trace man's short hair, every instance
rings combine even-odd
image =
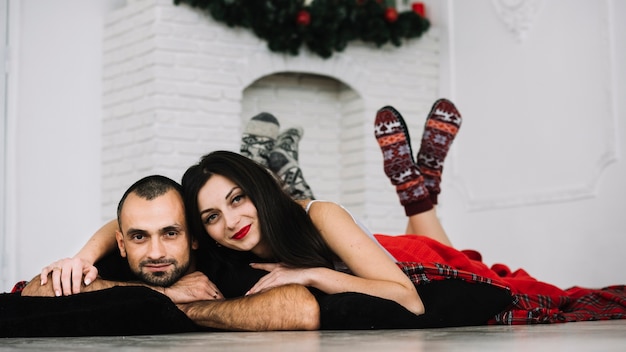
[[[123,195],[118,204],[117,211],[117,215],[118,225],[121,230],[121,212],[126,199],[130,193],[134,193],[141,198],[148,200],[152,200],[163,195],[169,191],[174,190],[182,197],[182,189],[179,183],[167,177],[160,175],[150,175],[139,180],[129,187]]]

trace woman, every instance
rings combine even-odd
[[[314,287],[326,293],[359,292],[396,301],[415,314],[424,313],[424,307],[411,281],[375,242],[361,229],[348,212],[336,204],[330,202],[294,200],[282,190],[281,186],[265,168],[247,158],[233,152],[219,151],[207,155],[197,164],[187,170],[182,181],[190,231],[204,231],[216,242],[207,244],[221,261],[228,262],[237,256],[237,252],[251,252],[266,263],[255,263],[251,266],[270,272],[248,291],[254,293],[275,286],[291,283]],[[343,262],[353,275],[335,270],[334,260]]]
[[[346,210],[334,203],[308,200],[295,200],[283,191],[281,186],[267,169],[245,157],[231,152],[219,151],[204,156],[198,164],[189,168],[182,179],[188,221],[192,231],[206,232],[215,242],[205,244],[224,262],[232,261],[237,252],[251,252],[261,259],[273,263],[253,263],[253,267],[270,272],[249,290],[251,294],[270,287],[290,283],[296,283],[315,288],[327,293],[355,291],[396,301],[417,315],[424,312],[424,307],[411,281],[368,234],[364,232]],[[428,177],[428,184],[421,175],[417,165],[413,163],[407,131],[401,116],[390,106],[378,111],[376,119],[376,135],[385,155],[385,171],[395,184],[409,217],[409,233],[426,233],[445,244],[451,244],[437,219],[432,203],[436,201],[441,173],[441,166],[461,122],[460,115],[452,103],[443,99],[435,103],[428,118],[421,150],[418,156]],[[403,140],[403,147],[409,146],[408,154],[396,149]],[[340,265],[348,268],[351,274],[344,273],[339,270]],[[432,198],[426,187],[432,189]]]

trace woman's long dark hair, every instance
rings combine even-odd
[[[241,155],[227,151],[215,151],[202,157],[199,163],[190,167],[185,173],[182,179],[183,195],[186,207],[188,224],[192,233],[197,234],[196,238],[203,238],[207,241],[200,240],[201,247],[205,247],[217,260],[226,261],[238,255],[234,251],[219,246],[210,238],[202,223],[198,203],[198,194],[209,178],[216,174],[227,178],[238,185],[255,206],[257,211],[261,234],[269,246],[276,261],[295,267],[332,267],[333,254],[304,209],[283,191],[282,187],[270,171],[259,164]]]

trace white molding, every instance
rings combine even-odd
[[[582,178],[578,182],[574,181],[570,184],[551,185],[548,190],[529,192],[525,190],[492,196],[482,197],[473,192],[466,181],[459,173],[455,152],[451,152],[452,175],[450,179],[451,185],[466,195],[468,210],[473,211],[479,211],[502,208],[506,208],[571,201],[597,197],[599,183],[602,175],[611,164],[619,160],[619,150],[618,123],[615,92],[618,90],[615,75],[614,45],[612,33],[611,10],[610,1],[607,0],[606,22],[607,40],[607,70],[606,74],[609,79],[609,86],[605,88],[608,93],[608,115],[603,120],[604,149],[600,151],[595,160],[586,170],[594,170],[584,175],[580,174]],[[525,0],[515,1],[511,0],[510,3],[515,2],[524,7]],[[499,0],[493,0],[494,4]]]
[[[513,34],[519,42],[523,42],[526,39],[543,4],[543,0],[492,0],[492,4],[499,17]]]
[[[16,171],[17,160],[16,156],[17,120],[18,81],[19,63],[18,56],[19,50],[20,0],[8,0],[8,47],[8,68],[6,102],[6,115],[5,168],[5,183],[4,218],[2,256],[0,278],[1,289],[8,290],[17,280],[17,268],[18,264],[17,247],[18,236],[17,215],[16,211],[18,202],[17,191],[17,180]]]
[[[618,160],[616,148],[600,156],[593,167],[595,171],[587,179],[577,185],[567,185],[560,188],[553,187],[548,191],[513,193],[501,196],[485,197],[476,197],[461,177],[453,177],[453,186],[466,194],[467,198],[468,211],[478,211],[546,204],[564,202],[593,198],[597,197],[598,184],[602,174],[607,167]]]
[[[614,126],[611,137],[616,151],[615,156],[618,161],[621,157],[621,143],[619,136],[618,100],[615,94],[619,91],[617,74],[611,74],[610,77],[610,100],[609,109],[611,110],[612,120]],[[607,8],[607,28],[606,28],[608,35],[607,37],[609,50],[609,69],[611,73],[617,72],[616,55],[616,46],[618,45],[615,38],[617,32],[615,20],[618,16],[614,11],[614,0],[606,0]]]
[[[466,196],[468,211],[478,211],[554,203],[593,198],[597,197],[599,183],[602,175],[609,166],[619,160],[619,143],[615,131],[617,131],[617,119],[615,115],[615,109],[610,108],[610,113],[606,120],[608,126],[604,128],[607,132],[606,137],[605,150],[599,154],[595,162],[586,170],[594,170],[578,183],[574,184],[557,186],[552,184],[548,190],[530,192],[526,190],[495,196],[479,197],[474,193],[459,172],[456,153],[454,149],[449,156],[452,176],[450,179],[451,185]],[[614,93],[610,94],[611,108],[615,100]]]
[[[6,34],[8,30],[8,0],[0,0],[0,74],[2,75],[0,79],[0,174],[0,289],[4,292],[9,284],[6,281],[5,271],[8,267],[8,263],[4,263],[7,256],[5,249],[5,239],[8,232],[5,227],[7,207],[5,192],[9,189],[5,178],[8,169],[6,163],[6,136],[7,138],[6,127],[8,119],[6,113],[6,70],[8,66],[6,62],[8,54],[8,44],[6,41]]]

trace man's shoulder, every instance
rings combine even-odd
[[[117,251],[109,254],[94,264],[98,269],[99,276],[104,279],[114,281],[130,281],[137,280],[136,276],[131,271],[126,258],[122,257]]]

